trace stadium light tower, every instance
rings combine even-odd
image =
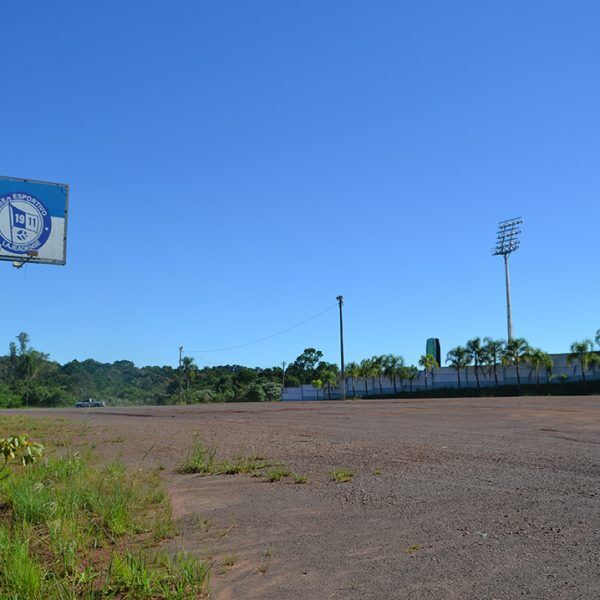
[[[510,284],[509,271],[509,256],[519,248],[520,244],[519,236],[521,233],[519,226],[523,223],[523,219],[519,217],[499,222],[496,245],[492,251],[492,255],[497,256],[503,256],[505,267],[506,295],[507,309],[508,340],[513,339],[512,311],[511,306]]]

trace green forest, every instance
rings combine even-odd
[[[133,362],[126,360],[104,363],[91,359],[81,361],[75,360],[62,364],[51,360],[47,354],[33,346],[28,333],[22,332],[9,345],[8,354],[0,357],[0,407],[7,408],[26,406],[52,406],[71,405],[80,400],[91,398],[111,404],[187,404],[211,402],[253,401],[280,401],[284,369],[280,366],[269,368],[253,368],[237,365],[229,365],[199,368],[192,357],[183,357],[181,367],[161,366],[136,367]],[[285,386],[292,386],[310,382],[316,378],[333,381],[338,372],[337,366],[322,360],[322,352],[309,347],[285,369]]]

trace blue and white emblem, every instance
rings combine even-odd
[[[47,209],[38,199],[30,194],[19,192],[13,192],[0,197],[0,247],[9,252],[19,254],[26,254],[32,251],[37,251],[43,246],[50,236],[52,225],[51,218]]]

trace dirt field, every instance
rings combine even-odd
[[[176,513],[183,521],[182,536],[171,543],[214,559],[213,598],[234,599],[517,599],[600,599],[600,396],[569,398],[469,399],[213,405],[185,407],[34,411],[88,421],[90,434],[101,452],[120,454],[132,464],[162,465]],[[308,484],[272,483],[246,475],[202,477],[174,472],[198,432],[223,455],[240,452],[268,457],[309,478]],[[330,482],[328,472],[344,467],[357,473],[351,484]]]

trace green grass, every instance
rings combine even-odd
[[[34,427],[37,439],[43,439],[48,449],[45,457],[29,467],[16,467],[11,475],[0,483],[0,599],[55,600],[86,598],[199,598],[208,593],[210,565],[182,553],[171,558],[152,549],[157,543],[176,534],[178,525],[172,520],[170,504],[157,472],[144,469],[127,470],[120,462],[99,465],[89,451],[76,452],[61,446],[59,455],[52,450],[51,437],[44,425],[54,429],[50,421]],[[32,424],[26,419],[15,423],[21,431]],[[3,421],[0,432],[8,427]]]
[[[353,471],[347,469],[341,468],[339,469],[335,469],[329,473],[330,479],[338,483],[343,483],[352,482],[355,475]]]
[[[103,593],[112,597],[125,598],[140,598],[151,599],[158,598],[170,600],[184,600],[204,597],[210,575],[209,566],[186,553],[179,553],[173,557],[161,553],[151,557],[144,554],[125,553],[114,555],[109,566],[107,580],[103,588]]]
[[[269,482],[277,482],[286,477],[291,476],[291,471],[283,467],[276,467],[267,471],[265,476]]]
[[[65,419],[61,419],[45,417],[33,417],[22,415],[3,415],[0,421],[0,438],[26,432],[34,440],[40,442],[48,448],[73,446],[82,427],[76,425]]]
[[[202,476],[215,475],[227,475],[245,473],[257,477],[264,477],[270,482],[277,482],[287,477],[291,477],[296,484],[308,483],[308,478],[294,473],[283,465],[271,462],[260,456],[245,456],[238,453],[232,457],[218,458],[216,448],[205,446],[201,439],[197,438],[178,470],[180,473],[193,474],[198,474]]]
[[[192,473],[204,476],[209,475],[224,475],[244,473],[256,474],[272,465],[263,458],[258,456],[245,456],[237,454],[230,458],[217,458],[215,448],[207,448],[203,443],[201,439],[197,439],[194,445],[188,454],[183,464],[179,467],[179,472],[184,473]]]

